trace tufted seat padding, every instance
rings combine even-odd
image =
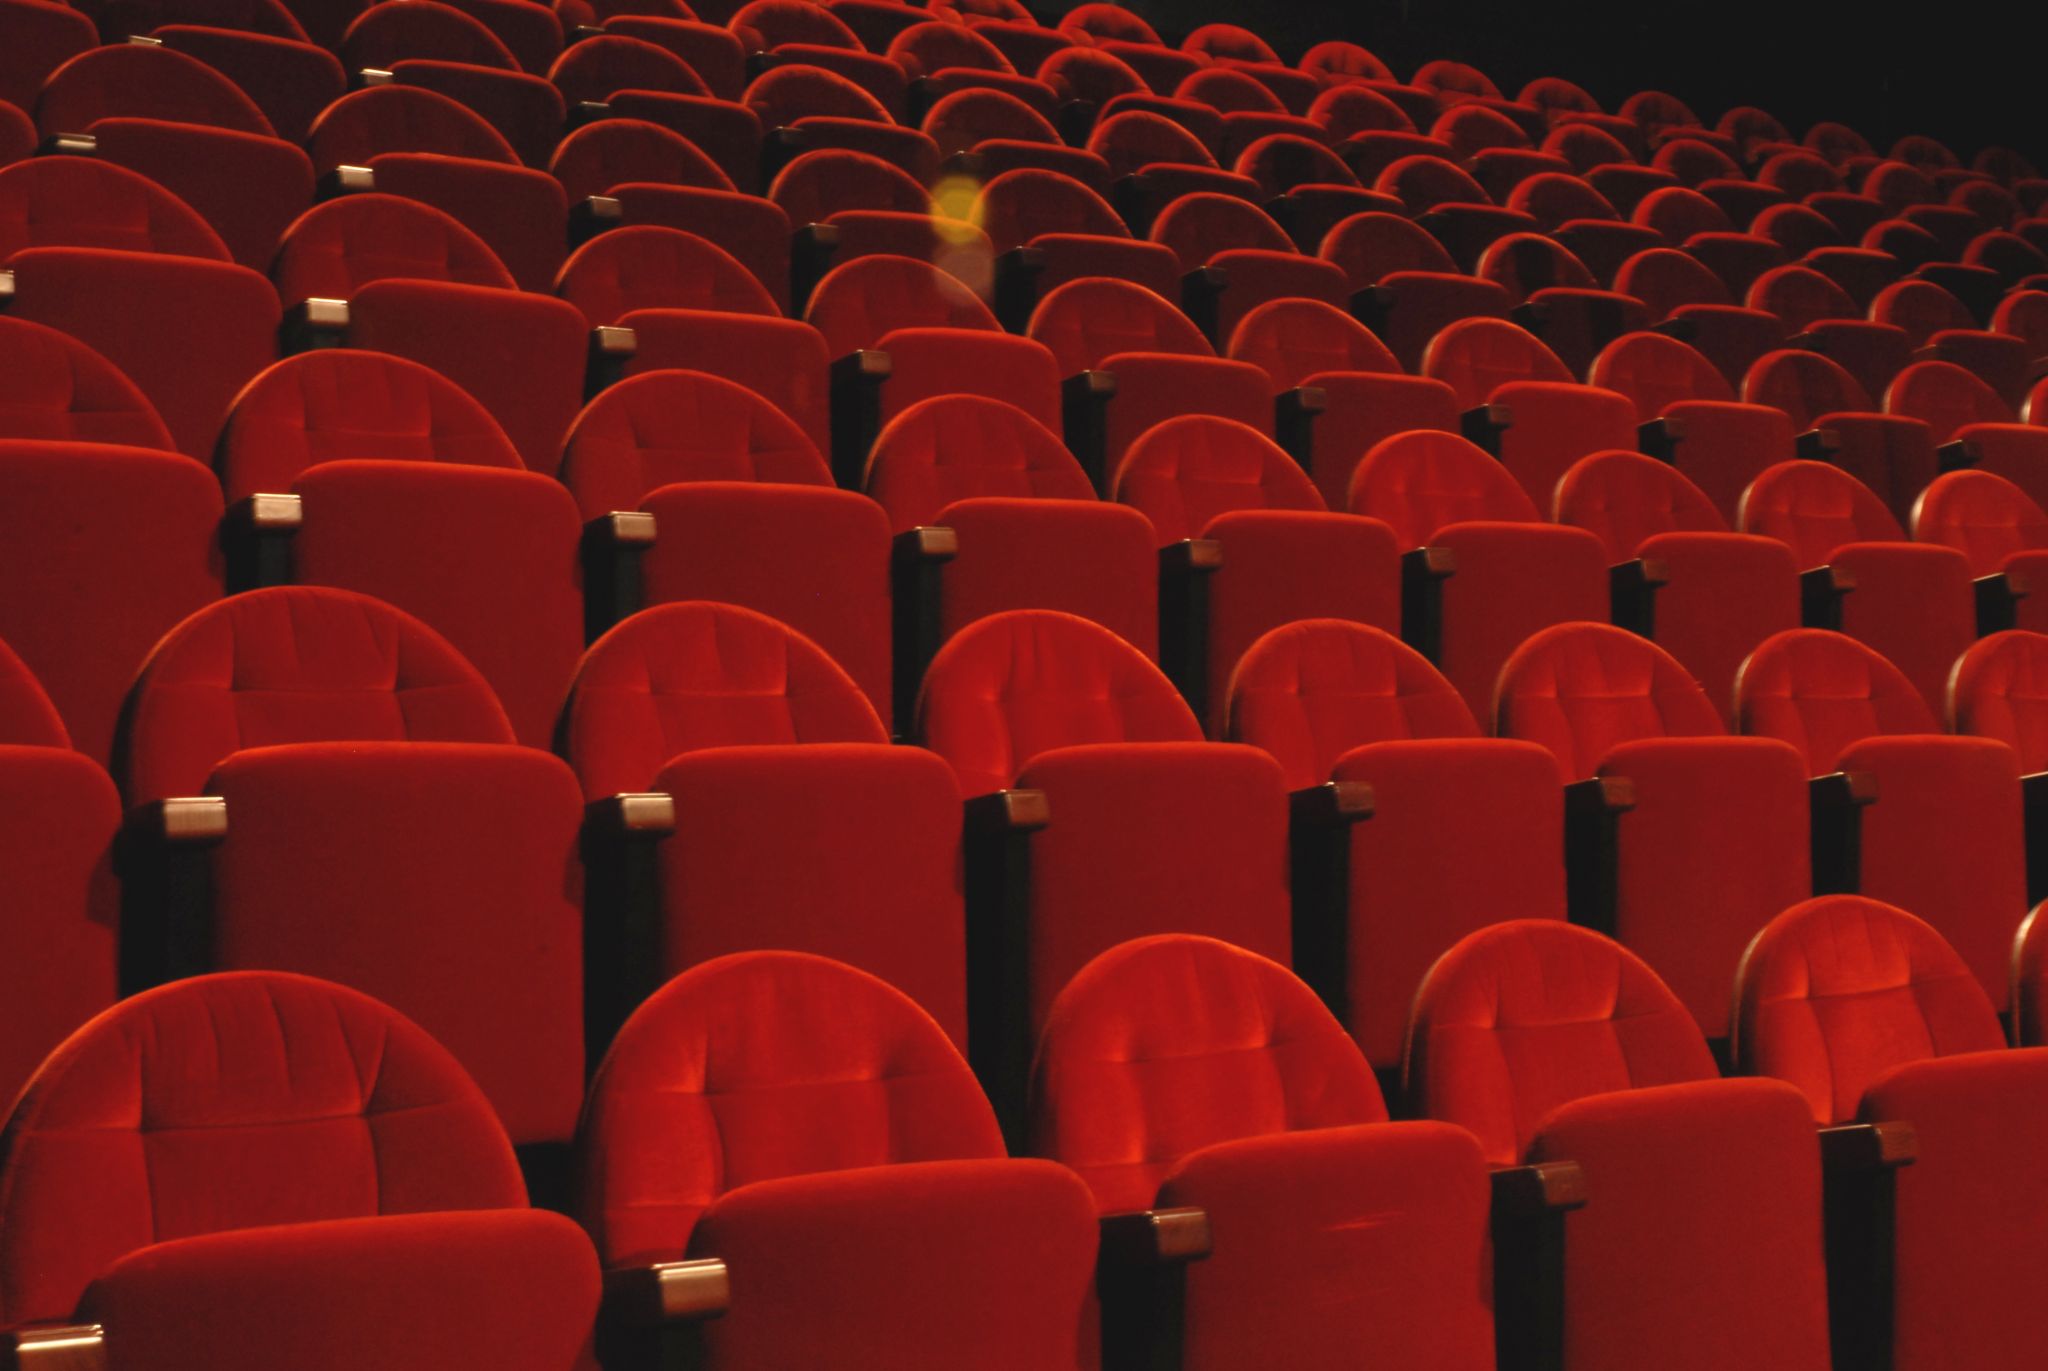
[[[126,168],[88,158],[50,157],[27,160],[0,169],[0,261],[29,246],[66,246],[163,253],[225,262],[230,257],[218,234],[195,211],[157,183]]]
[[[0,434],[8,438],[86,442],[172,450],[172,437],[146,396],[104,356],[66,333],[25,320],[5,317],[0,326]]]
[[[634,225],[603,233],[573,253],[556,278],[556,293],[578,307],[593,327],[617,323],[627,314],[638,309],[675,309],[771,316],[781,313],[764,285],[733,256],[708,240],[682,230],[654,225]]]
[[[362,286],[385,279],[422,280],[516,290],[514,279],[483,241],[444,212],[416,201],[375,193],[342,196],[307,211],[285,231],[272,272],[281,299],[288,307],[310,298],[349,300]]]

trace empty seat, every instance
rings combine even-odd
[[[1953,548],[1965,555],[1975,578],[2008,577],[2006,595],[2030,587],[2045,561],[2036,555],[2048,546],[2048,517],[2019,485],[1990,471],[1951,471],[1927,485],[1913,509],[1912,530],[1915,540]],[[2048,620],[2048,609],[2027,606],[2028,595],[2002,613],[2011,623],[1988,623],[1980,613],[1981,627],[2017,627],[2039,631]],[[2020,586],[2009,585],[2015,575],[2023,582]]]
[[[1776,314],[1794,334],[1810,334],[1817,347],[1857,378],[1867,393],[1879,394],[1911,358],[1905,332],[1895,325],[1868,322],[1848,294],[1823,274],[1803,265],[1776,268],[1757,278],[1748,295],[1748,305]]]
[[[1317,251],[1344,270],[1354,291],[1354,308],[1408,371],[1419,370],[1425,348],[1438,332],[1457,320],[1475,317],[1507,318],[1513,300],[1499,284],[1460,274],[1449,253],[1424,230],[1397,214],[1366,212],[1347,217],[1328,232]]]
[[[6,58],[0,60],[0,103],[11,104],[21,111],[31,110],[37,93],[48,75],[68,60],[95,47],[99,41],[91,19],[67,6],[44,3],[40,0],[10,0],[4,10],[11,40]]]
[[[348,300],[369,283],[389,279],[432,281],[514,290],[517,284],[492,250],[477,236],[442,210],[394,195],[371,193],[345,196],[322,203],[295,221],[284,234],[271,272],[281,300],[289,307],[312,298]]]
[[[306,147],[317,173],[324,175],[341,165],[364,165],[381,152],[428,152],[516,166],[519,158],[501,134],[478,115],[444,95],[424,88],[404,85],[369,86],[334,101],[312,122]]]
[[[2048,768],[2048,738],[2043,731],[2044,718],[2035,684],[2043,658],[2044,636],[2019,629],[1992,634],[1971,645],[1956,661],[1944,705],[1944,716],[1954,732],[1997,739],[2013,748],[2020,756],[2023,771],[2030,776]],[[2027,1036],[2021,1041],[2031,1044],[2036,1040]]]
[[[1491,244],[1480,257],[1474,274],[1502,285],[1517,306],[1528,305],[1541,320],[1546,343],[1576,376],[1584,373],[1604,346],[1624,334],[1650,325],[1646,305],[1630,296],[1601,289],[1592,272],[1569,250],[1544,235],[1510,234]]]
[[[489,247],[522,290],[547,290],[566,256],[568,206],[560,184],[544,171],[424,153],[381,153],[371,159],[369,168],[377,191],[414,200],[444,211],[473,232]]]
[[[732,182],[713,160],[676,132],[641,119],[600,119],[574,130],[557,145],[547,167],[572,203],[579,203],[591,196],[610,194],[615,186],[630,182],[655,183],[720,190],[733,190]]]
[[[1828,1300],[1823,1260],[1820,1157],[1800,1093],[1779,1081],[1719,1080],[1707,1046],[1683,1005],[1639,957],[1588,930],[1539,919],[1502,924],[1470,935],[1432,969],[1415,1001],[1407,1068],[1424,1115],[1473,1128],[1494,1164],[1573,1160],[1583,1168],[1589,1204],[1563,1221],[1570,1262],[1564,1285],[1564,1337],[1571,1365],[1618,1366],[1650,1361],[1675,1368],[1720,1366],[1727,1357],[1766,1356],[1779,1367],[1816,1370],[1829,1364]]]
[[[1054,171],[1022,167],[994,175],[979,189],[969,219],[986,233],[998,258],[1028,247],[1037,261],[1016,266],[1019,294],[1028,292],[1031,300],[1070,280],[1088,276],[1111,276],[1134,282],[1168,298],[1179,291],[1180,267],[1172,250],[1160,244],[1135,240],[1110,204],[1087,185]],[[999,308],[1005,283],[998,279]],[[1028,273],[1028,286],[1018,279]]]
[[[1513,908],[1522,917],[1565,917],[1564,841],[1554,762],[1533,742],[1484,738],[1458,692],[1417,653],[1382,631],[1349,621],[1309,620],[1275,628],[1247,651],[1231,680],[1228,738],[1263,748],[1280,762],[1290,789],[1297,792],[1332,781],[1369,783],[1374,794],[1374,818],[1348,829],[1348,885],[1342,917],[1303,965],[1378,1072],[1398,1070],[1409,1002],[1426,969],[1459,938]]]
[[[1496,459],[1454,433],[1410,432],[1385,439],[1367,454],[1352,476],[1348,509],[1380,519],[1393,527],[1397,546],[1410,556],[1415,599],[1404,601],[1403,634],[1441,669],[1476,716],[1491,719],[1496,674],[1511,652],[1538,629],[1569,620],[1605,620],[1608,610],[1606,556],[1599,540],[1583,530],[1543,524],[1528,496]],[[1449,548],[1451,569],[1446,573],[1441,554],[1417,562],[1415,549]]]
[[[144,175],[90,158],[58,156],[33,159],[0,169],[0,261],[25,248],[41,246],[100,248],[175,255],[211,261],[229,261],[228,250],[214,230],[181,200]]]
[[[1693,256],[1675,249],[1653,248],[1633,254],[1616,270],[1614,289],[1643,300],[1652,319],[1690,331],[1690,344],[1710,359],[1731,385],[1738,385],[1758,357],[1782,345],[1788,332],[1782,320],[1770,312],[1737,306],[1721,279]]]
[[[1906,541],[1900,523],[1869,488],[1840,468],[1817,460],[1780,463],[1759,474],[1742,497],[1738,522],[1742,531],[1774,537],[1787,544],[1809,585],[1824,580],[1830,591],[1820,610],[1808,612],[1808,627],[1833,626],[1867,644],[1904,671],[1932,708],[1942,709],[1953,664],[1975,636],[1975,602],[1969,563],[1956,549]]]
[[[47,1061],[14,1107],[0,1168],[15,1199],[6,1226],[9,1319],[45,1324],[89,1316],[135,1368],[168,1368],[196,1355],[214,1365],[249,1365],[279,1356],[301,1365],[364,1357],[393,1368],[425,1368],[475,1354],[523,1371],[571,1371],[588,1365],[601,1281],[589,1242],[568,1219],[530,1210],[512,1147],[486,1098],[449,1052],[403,1014],[345,987],[297,975],[250,971],[188,980],[135,997],[81,1028]],[[81,1120],[102,1119],[111,1090],[147,1109],[92,1128],[100,1161],[86,1178],[73,1165]],[[228,1313],[242,1298],[257,1300],[281,1321],[258,1331]],[[365,1299],[388,1316],[359,1327],[355,1313]],[[438,1312],[429,1318],[397,1312],[422,1297]]]
[[[768,291],[746,267],[714,243],[681,230],[643,225],[619,228],[601,234],[577,250],[564,265],[555,282],[556,294],[575,305],[592,327],[616,324],[633,310],[693,310],[777,316],[780,312]]]
[[[1915,1162],[1897,1177],[1892,1337],[1898,1367],[1932,1366],[1953,1355],[1998,1358],[2030,1337],[2016,1313],[2041,1264],[2031,1220],[2044,1204],[2026,1137],[2048,1101],[2048,1055],[2039,1050],[2007,1051],[1998,1016],[1961,959],[1936,930],[1906,911],[1872,900],[1841,896],[1809,902],[1787,912],[1757,937],[1738,982],[1740,1068],[1798,1085],[1821,1124],[1910,1118],[1918,1144]]]
[[[1394,630],[1399,624],[1399,551],[1387,526],[1354,515],[1330,512],[1305,472],[1269,438],[1242,423],[1207,415],[1188,415],[1158,423],[1131,445],[1116,473],[1110,496],[1146,515],[1161,551],[1191,539],[1211,539],[1221,547],[1222,565],[1208,574],[1207,663],[1185,663],[1205,678],[1197,700],[1212,734],[1222,734],[1229,676],[1244,650],[1269,629],[1302,618],[1348,619]]]
[[[169,48],[152,45],[117,44],[91,49],[67,60],[46,78],[32,109],[39,133],[46,138],[64,133],[87,132],[96,120],[111,117],[140,117],[206,125],[268,136],[275,132],[257,105],[231,80],[203,62]]]
[[[561,91],[566,104],[601,103],[620,90],[642,90],[701,96],[709,93],[701,78],[680,58],[664,48],[637,38],[609,33],[571,45],[546,72],[549,80]]]
[[[0,317],[0,437],[97,443],[171,450],[171,436],[147,398],[101,354],[60,331],[24,320]]]
[[[2039,503],[2048,493],[2048,433],[2037,426],[2015,423],[2011,408],[1985,380],[1950,361],[1932,360],[1913,363],[1899,373],[1885,394],[1885,412],[1926,422],[1936,445],[1960,444],[1958,456],[1972,468],[2006,477]]]
[[[1432,340],[1422,361],[1421,374],[1449,383],[1465,411],[1502,404],[1508,410],[1506,429],[1493,422],[1487,437],[1500,460],[1540,508],[1547,504],[1559,478],[1581,456],[1607,449],[1632,449],[1635,439],[1634,407],[1624,395],[1579,383],[1557,355],[1521,327],[1499,319],[1467,319],[1448,326]]]
[[[1098,956],[1062,993],[1049,1018],[1034,1083],[1033,1150],[1078,1170],[1104,1214],[1156,1206],[1199,1206],[1213,1224],[1214,1250],[1186,1273],[1184,1355],[1189,1366],[1221,1366],[1269,1351],[1302,1368],[1342,1364],[1343,1350],[1368,1338],[1392,1357],[1466,1368],[1492,1364],[1492,1321],[1485,1297],[1487,1212],[1483,1162],[1469,1134],[1438,1123],[1386,1123],[1386,1107],[1359,1053],[1313,993],[1278,964],[1212,939],[1168,936],[1137,940]],[[1206,1102],[1198,1111],[1173,1108],[1150,1087],[1154,1059],[1166,1057]],[[1138,1061],[1116,1044],[1142,1044]]]
[[[1076,1175],[1047,1161],[1008,1159],[991,1110],[955,1046],[903,992],[845,964],[790,951],[726,956],[687,972],[660,991],[628,1024],[599,1068],[581,1138],[577,1209],[607,1265],[620,1268],[701,1256],[722,1259],[734,1282],[731,1309],[702,1329],[707,1367],[797,1364],[822,1357],[857,1371],[902,1365],[905,1356],[935,1364],[1078,1369],[1091,1363],[1096,1232],[1088,1190]],[[746,1127],[720,1126],[713,1107],[735,1081],[748,1098]],[[993,1220],[1022,1241],[1030,1261],[997,1260],[984,1225]],[[845,1115],[852,1099],[877,1126],[848,1129]],[[908,1285],[875,1279],[881,1269],[909,1276]]]
[[[511,52],[482,22],[457,8],[427,0],[395,0],[366,9],[347,27],[338,53],[350,72],[370,68],[386,70],[403,57],[450,61],[508,70],[517,70],[518,63]]]
[[[266,271],[285,228],[311,205],[316,181],[309,158],[297,147],[280,139],[199,125],[147,119],[113,118],[96,121],[91,132],[94,160],[142,174],[182,200],[206,222],[236,263]],[[75,162],[82,159],[62,158],[47,161]]]
[[[1861,813],[1860,893],[1915,909],[1955,944],[1989,995],[2002,1006],[2008,998],[2009,951],[2013,934],[2025,912],[2027,886],[2018,756],[1996,740],[1942,736],[1935,713],[1907,677],[1871,649],[1840,634],[1804,629],[1778,635],[1757,648],[1738,676],[1737,697],[1742,732],[1787,740],[1802,752],[1811,776],[1839,771],[1867,773],[1876,780],[1879,800]]]
[[[1341,307],[1349,296],[1345,273],[1327,261],[1299,254],[1283,229],[1265,212],[1234,196],[1196,192],[1179,197],[1153,221],[1150,237],[1176,252],[1182,272],[1193,277],[1183,295],[1214,342],[1226,343],[1240,318],[1259,305],[1278,298],[1309,298]]]
[[[541,75],[430,59],[402,59],[391,68],[394,82],[443,93],[483,117],[507,142],[527,166],[543,170],[562,133],[566,110],[560,92]],[[471,0],[499,8],[518,0]]]
[[[1833,435],[1836,447],[1829,459],[1872,489],[1902,523],[1910,519],[1913,502],[1938,469],[1933,436],[1925,423],[1905,417],[1879,414],[1863,386],[1844,367],[1814,352],[1786,348],[1758,358],[1743,381],[1741,395],[1745,402],[1770,405],[1784,411],[1799,431],[1818,429]]]

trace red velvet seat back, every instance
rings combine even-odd
[[[395,61],[407,58],[438,59],[501,70],[514,71],[519,67],[511,52],[481,21],[451,6],[420,0],[402,0],[398,3],[376,5],[357,16],[343,36],[339,55],[349,71],[370,68],[388,70]]]
[[[1531,214],[1547,232],[1575,220],[1614,221],[1620,218],[1606,198],[1576,175],[1559,172],[1543,172],[1519,182],[1508,197],[1507,208]]]
[[[672,1259],[685,1253],[696,1221],[714,1200],[737,1187],[780,1178],[902,1163],[1003,1156],[993,1114],[965,1062],[930,1016],[887,984],[835,961],[792,952],[755,952],[721,958],[686,971],[647,1001],[622,1029],[594,1080],[580,1138],[579,1214],[611,1266]]]
[[[572,206],[589,197],[609,194],[617,186],[630,183],[653,183],[729,191],[735,189],[727,173],[705,153],[672,129],[641,119],[608,118],[588,123],[572,131],[555,146],[547,168],[560,183]]]
[[[1349,511],[1381,519],[1391,525],[1402,548],[1421,547],[1447,525],[1475,520],[1536,523],[1541,520],[1527,494],[1498,461],[1473,444],[1455,434],[1419,431],[1389,437],[1367,453],[1352,476],[1349,494]]]
[[[1554,1110],[1586,1097],[1653,1086],[1713,1080],[1718,1073],[1693,1017],[1646,965],[1630,951],[1596,933],[1554,920],[1520,920],[1491,926],[1465,938],[1433,967],[1417,994],[1412,1016],[1405,1079],[1423,1114],[1471,1128],[1496,1164],[1515,1164]]]
[[[116,1259],[154,1243],[233,1229],[385,1214],[524,1206],[525,1191],[507,1138],[483,1095],[452,1057],[413,1023],[360,993],[310,978],[258,971],[185,980],[134,996],[80,1028],[49,1058],[14,1105],[0,1159],[0,1292],[8,1322],[60,1321],[70,1316],[85,1285]]]
[[[1916,540],[1957,548],[1969,559],[1974,576],[1994,575],[2014,553],[2048,548],[2048,517],[2016,484],[1989,472],[1963,470],[1937,478],[1922,493],[1914,508],[1913,531]]]
[[[1060,992],[1047,1019],[1034,1078],[1033,1151],[1075,1168],[1089,1183],[1103,1212],[1151,1207],[1164,1179],[1192,1152],[1234,1139],[1384,1121],[1386,1110],[1370,1071],[1340,1024],[1305,985],[1277,963],[1215,939],[1168,934],[1125,943],[1096,957]]]
[[[199,792],[219,761],[237,750],[296,742],[359,740],[511,743],[511,727],[487,683],[438,635],[408,615],[358,593],[318,587],[281,587],[240,594],[197,612],[166,634],[144,663],[131,693],[116,770],[130,804]]]
[[[606,34],[570,45],[547,71],[547,77],[561,92],[566,105],[572,108],[581,103],[607,101],[612,94],[622,90],[667,92],[698,97],[710,94],[702,79],[679,57],[653,42],[615,34]]]
[[[2048,636],[2026,631],[2014,630],[1993,634],[1974,643],[1957,661],[1949,681],[1946,718],[1954,732],[2000,740],[2018,752],[2023,773],[2032,774],[2048,769]]]
[[[1916,348],[1922,346],[1937,332],[1951,329],[1974,330],[1978,325],[1962,302],[1942,286],[1927,281],[1910,279],[1896,282],[1880,291],[1869,309],[1873,321],[1898,325],[1906,330],[1909,343]]]
[[[901,66],[912,79],[934,75],[943,70],[958,68],[1014,74],[1015,68],[990,41],[963,25],[934,20],[906,28],[889,43],[887,55]]]
[[[1214,349],[1196,326],[1169,302],[1141,286],[1105,278],[1085,278],[1058,286],[1041,300],[1031,318],[1027,335],[1051,349],[1064,376],[1099,367],[1107,357],[1121,353],[1154,352],[1204,358],[1214,356]]]
[[[751,81],[741,102],[755,113],[764,129],[790,126],[799,118],[814,117],[845,119],[888,125],[894,124],[885,106],[873,95],[852,80],[814,65],[792,64],[773,67]]]
[[[1671,465],[1636,452],[1605,451],[1584,458],[1569,468],[1556,487],[1552,513],[1558,522],[1584,528],[1601,538],[1612,560],[1618,563],[1634,557],[1646,539],[1665,532],[1726,533],[1729,525],[1701,490]]]
[[[1866,646],[1844,635],[1816,629],[1799,629],[1777,634],[1757,647],[1737,677],[1739,728],[1745,734],[1776,737],[1802,751],[1812,775],[1829,772],[1847,746],[1874,736],[1939,733],[1939,725],[1918,690],[1896,667]]]
[[[39,133],[47,139],[61,133],[84,132],[98,119],[118,116],[163,119],[271,136],[274,130],[257,105],[230,80],[201,61],[169,48],[115,43],[86,51],[67,61],[48,76],[35,102],[34,112]]]
[[[1440,157],[1418,154],[1401,158],[1384,168],[1375,181],[1373,189],[1399,198],[1410,215],[1416,217],[1442,204],[1489,205],[1493,202],[1478,182],[1452,162]]]
[[[1803,350],[1785,349],[1768,353],[1753,364],[1743,381],[1742,398],[1745,402],[1769,405],[1788,413],[1797,428],[1810,428],[1823,415],[1841,412],[1868,412],[1875,409],[1867,391],[1842,367],[1817,353]]]
[[[733,13],[726,23],[731,32],[742,35],[751,51],[770,51],[784,44],[795,43],[814,46],[864,50],[860,41],[845,23],[820,6],[795,0],[752,0]]]
[[[952,91],[933,104],[921,124],[921,130],[934,141],[943,157],[973,151],[980,143],[996,140],[1061,147],[1059,135],[1045,115],[1021,98],[1006,91],[971,87]]]
[[[1062,101],[1085,100],[1100,106],[1117,95],[1143,93],[1148,89],[1143,80],[1128,64],[1112,54],[1084,46],[1076,45],[1051,54],[1040,64],[1036,76],[1051,87]]]
[[[1107,201],[1089,187],[1061,173],[1022,166],[995,176],[982,186],[969,217],[987,233],[997,254],[1007,252],[1047,233],[1081,234],[1128,239],[1129,230]]]
[[[1262,209],[1234,196],[1208,192],[1193,192],[1178,197],[1159,214],[1151,229],[1151,239],[1175,251],[1183,272],[1193,272],[1218,252],[1247,248],[1291,254],[1296,250],[1284,231]]]
[[[1051,610],[1018,610],[989,616],[956,633],[932,660],[918,702],[918,737],[954,765],[963,794],[970,797],[1013,785],[1020,772],[1040,753],[1082,744],[1118,742],[1198,742],[1202,735],[1197,721],[1170,682],[1140,651],[1089,620]]]
[[[58,330],[20,319],[0,318],[0,437],[113,444],[171,450],[172,438],[148,399],[120,370],[89,346]]]
[[[556,278],[556,293],[579,308],[593,327],[614,324],[637,309],[684,309],[779,317],[781,311],[768,291],[746,267],[719,246],[702,237],[674,228],[637,224],[603,233],[573,253]]]
[[[834,268],[817,284],[805,312],[805,320],[821,331],[834,358],[876,346],[886,334],[905,328],[951,328],[1000,332],[1000,326],[986,304],[954,276],[929,263],[890,254],[872,254]]]
[[[2011,408],[1979,377],[1952,362],[1933,360],[1913,363],[1898,374],[1887,388],[1884,400],[1885,412],[1919,419],[1928,424],[1937,443],[1949,442],[1961,428],[1974,424],[2010,424],[2014,418]]]
[[[896,532],[939,521],[943,511],[960,500],[999,497],[1092,501],[1096,496],[1084,472],[1056,435],[1019,408],[999,400],[973,395],[942,395],[918,402],[889,422],[875,442],[867,471],[866,492],[884,507]]]
[[[657,370],[638,374],[603,390],[581,413],[566,442],[562,476],[587,520],[613,510],[635,509],[651,493],[667,485],[708,481],[743,481],[788,485],[830,486],[830,474],[811,439],[795,421],[752,391],[708,372]]]
[[[333,460],[368,459],[437,462],[523,470],[519,456],[494,419],[470,396],[434,370],[392,355],[342,349],[322,349],[295,355],[268,368],[245,387],[229,414],[215,461],[229,502],[260,492],[287,492],[305,469]]]
[[[1217,166],[1214,154],[1195,135],[1176,122],[1149,110],[1122,110],[1100,120],[1090,134],[1085,149],[1105,158],[1113,178],[1121,178],[1158,163],[1213,168]]]
[[[1686,305],[1729,305],[1730,299],[1727,287],[1709,268],[1690,255],[1670,248],[1653,248],[1631,255],[1618,270],[1613,284],[1616,290],[1643,300],[1653,319],[1661,319]]]
[[[564,723],[564,749],[591,799],[649,788],[662,766],[681,754],[714,747],[831,742],[885,743],[888,735],[858,684],[814,642],[771,618],[737,606],[710,602],[676,602],[643,610],[612,629],[587,652],[571,690]]]
[[[839,148],[823,148],[804,153],[791,160],[775,177],[767,197],[784,210],[793,226],[824,222],[834,213],[853,210],[883,211],[924,215],[932,214],[931,194],[903,169],[865,153]]]
[[[1345,187],[1358,185],[1357,175],[1323,143],[1296,134],[1272,134],[1252,141],[1238,156],[1232,170],[1257,182],[1266,197],[1277,198],[1302,185]]]
[[[1738,515],[1741,530],[1777,538],[1789,545],[1802,569],[1825,565],[1842,545],[1854,542],[1902,541],[1905,536],[1896,519],[1869,487],[1835,466],[1813,460],[1778,463],[1760,474],[1745,491]]]
[[[154,181],[119,166],[85,157],[44,157],[0,168],[0,261],[25,247],[68,246],[165,253],[217,261],[229,261],[229,252],[217,233],[189,206]]]
[[[1688,401],[1734,402],[1734,389],[1709,360],[1684,342],[1657,333],[1637,332],[1621,336],[1601,351],[1588,374],[1588,383],[1624,394],[1635,403],[1639,419],[1646,422],[1661,415],[1673,404]]]
[[[1304,471],[1269,438],[1246,425],[1209,415],[1187,415],[1155,425],[1130,446],[1114,478],[1112,497],[1147,514],[1162,546],[1203,535],[1215,516],[1235,510],[1266,509],[1322,512],[1324,503]]]
[[[1451,324],[1436,335],[1427,348],[1421,368],[1423,374],[1449,383],[1458,395],[1462,407],[1470,408],[1485,404],[1498,386],[1515,381],[1573,383],[1576,379],[1554,353],[1520,326],[1498,319],[1468,319]]]
[[[1230,681],[1229,732],[1231,739],[1263,748],[1281,762],[1292,791],[1328,781],[1339,758],[1359,746],[1393,740],[1474,738],[1480,733],[1469,710],[1450,683],[1419,653],[1383,630],[1340,619],[1303,620],[1268,632],[1243,655]]]
[[[1396,272],[1456,273],[1457,265],[1439,242],[1416,224],[1398,215],[1369,211],[1347,217],[1326,234],[1317,252],[1344,270],[1354,287],[1364,287]]]
[[[1502,735],[1543,743],[1557,759],[1561,781],[1569,783],[1594,775],[1600,763],[1617,744],[1648,738],[1720,737],[1727,731],[1702,689],[1667,652],[1634,633],[1602,624],[1576,623],[1556,625],[1532,637],[1503,665],[1497,694],[1496,727]]]
[[[1227,354],[1234,360],[1253,362],[1268,373],[1275,393],[1313,383],[1312,378],[1330,372],[1400,374],[1399,363],[1381,341],[1350,315],[1322,301],[1286,298],[1264,302],[1243,316],[1232,333]]]
[[[1786,911],[1758,934],[1745,956],[1736,981],[1737,1023],[1732,1045],[1739,1070],[1791,1081],[1806,1095],[1817,1123],[1828,1125],[1854,1121],[1869,1089],[1894,1069],[1915,1061],[2005,1048],[1997,1014],[1969,968],[1936,930],[1904,910],[1862,896],[1838,895],[1813,899]]]
[[[1747,306],[1777,315],[1792,333],[1802,332],[1812,324],[1828,320],[1859,320],[1863,313],[1838,284],[1810,267],[1793,265],[1776,267],[1762,274],[1751,285],[1746,298]]]
[[[1210,67],[1191,73],[1176,86],[1173,97],[1206,105],[1224,114],[1285,114],[1285,106],[1275,94],[1260,82],[1240,71],[1225,67]]]
[[[505,138],[480,116],[449,97],[421,87],[392,85],[367,87],[344,96],[322,111],[310,127],[306,145],[316,172],[323,174],[340,165],[365,165],[380,152],[428,152],[517,166],[519,159]]]
[[[385,279],[424,280],[516,290],[516,282],[488,246],[450,215],[417,201],[376,193],[343,196],[310,209],[286,230],[271,272],[282,302],[289,306],[309,298],[349,299],[364,285]]]

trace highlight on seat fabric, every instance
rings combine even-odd
[[[171,436],[146,396],[106,358],[68,334],[27,320],[0,317],[0,437],[116,444],[125,446],[174,450]]]
[[[160,253],[218,261],[229,261],[229,252],[217,233],[190,207],[149,178],[119,166],[89,158],[50,155],[0,168],[0,261],[27,247],[46,246],[98,248]]]

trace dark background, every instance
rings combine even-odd
[[[1212,20],[1241,23],[1262,35],[1290,62],[1314,42],[1337,37],[1366,45],[1406,80],[1423,61],[1445,56],[1477,65],[1510,97],[1535,76],[1562,76],[1583,86],[1610,111],[1639,88],[1662,89],[1681,98],[1710,126],[1728,107],[1753,103],[1775,115],[1799,138],[1811,123],[1830,118],[1850,124],[1883,153],[1901,134],[1925,133],[1945,142],[1966,161],[1987,142],[2016,147],[2041,166],[2048,162],[2048,0],[2022,0],[1997,6],[1981,0],[1947,0],[1910,6],[1818,0],[1722,0],[1718,3],[1596,0],[1560,4],[1490,0],[1123,0],[1170,39]]]

